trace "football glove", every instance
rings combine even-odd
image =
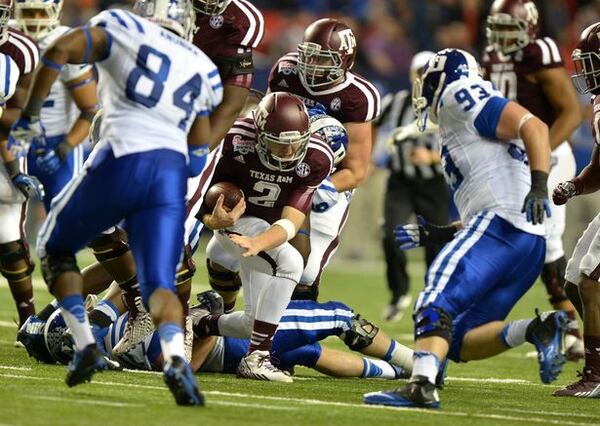
[[[38,117],[34,119],[22,115],[12,126],[10,131],[10,135],[7,148],[15,158],[25,156],[31,144],[35,141],[40,145],[44,145],[44,128]]]
[[[555,205],[562,205],[566,204],[568,200],[574,196],[579,195],[582,193],[583,188],[580,180],[575,178],[574,180],[559,183],[554,189],[552,195],[553,201]]]
[[[207,144],[196,146],[188,146],[189,162],[188,167],[189,177],[194,177],[199,175],[202,171],[206,163],[207,156],[210,151],[209,145]]]
[[[544,220],[544,216],[550,217],[551,213],[547,191],[547,185],[548,173],[534,169],[531,173],[531,188],[525,199],[521,212],[526,214],[527,221],[535,225],[538,224],[542,224]]]
[[[51,175],[57,172],[66,159],[69,154],[73,149],[67,142],[63,142],[53,149],[44,149],[36,151],[36,166],[45,174]]]
[[[39,180],[34,176],[27,175],[19,172],[15,175],[11,177],[13,183],[27,198],[34,197],[39,200],[43,200],[45,193],[43,186]]]
[[[417,215],[418,224],[414,224],[398,225],[394,231],[395,240],[401,250],[408,250],[413,248],[435,244],[444,244],[453,239],[454,235],[457,231],[457,227],[453,225],[441,226],[429,224],[422,216]]]
[[[327,111],[326,107],[322,104],[318,102],[316,104],[308,109],[308,113],[309,117],[312,117],[318,115],[327,115]]]

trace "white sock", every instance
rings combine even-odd
[[[160,325],[158,330],[163,357],[165,361],[169,360],[174,356],[178,356],[185,360],[184,334],[181,325],[174,323],[168,322]]]
[[[386,379],[394,379],[398,378],[400,371],[395,367],[386,361],[380,360],[375,359],[363,358],[363,370],[362,377],[367,378],[374,377]]]
[[[83,349],[88,345],[96,343],[92,333],[87,315],[84,307],[82,295],[71,295],[62,299],[59,303],[61,311],[61,314],[67,326],[70,330],[77,352]]]
[[[427,377],[430,383],[435,384],[435,380],[439,369],[440,364],[440,360],[436,355],[431,352],[425,351],[415,351],[413,357],[413,364],[412,377],[419,375]]]
[[[290,279],[277,277],[273,277],[267,287],[263,289],[258,299],[256,309],[256,314],[254,319],[271,324],[278,324],[281,318],[290,301],[292,294],[297,283]]]
[[[392,339],[390,343],[390,346],[387,352],[384,356],[383,359],[391,364],[395,365],[409,372],[411,372],[413,368],[413,355],[414,351],[410,348],[399,343]]]
[[[524,319],[522,320],[512,321],[505,325],[499,336],[502,341],[507,347],[512,348],[523,344],[526,340],[526,334],[527,328],[533,319]]]

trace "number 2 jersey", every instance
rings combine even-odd
[[[332,171],[334,160],[333,153],[328,145],[316,136],[311,137],[304,159],[291,171],[284,172],[269,169],[261,162],[256,151],[257,139],[257,133],[253,118],[237,120],[223,141],[222,152],[214,173],[211,184],[226,181],[234,183],[243,191],[247,205],[245,215],[257,217],[271,223],[281,218],[282,209],[286,206],[290,206],[305,213],[309,211],[314,193],[317,187]]]
[[[454,191],[454,199],[463,223],[468,223],[475,215],[484,210],[494,212],[517,228],[534,235],[545,235],[544,225],[534,225],[527,222],[525,214],[521,212],[524,200],[531,187],[530,171],[524,145],[521,140],[501,141],[496,139],[495,133],[501,112],[508,102],[494,87],[492,83],[479,78],[463,78],[448,85],[443,92],[440,102],[441,107],[438,116],[443,171],[447,182]]]
[[[105,110],[100,140],[110,144],[116,158],[124,155],[159,149],[170,149],[181,153],[187,157],[187,134],[197,115],[207,115],[222,101],[222,85],[217,67],[200,49],[173,33],[128,11],[112,9],[102,12],[90,20],[90,25],[103,27],[108,35],[108,47],[105,59],[96,62],[99,72],[101,102]]]

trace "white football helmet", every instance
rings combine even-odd
[[[191,40],[195,27],[195,13],[190,0],[137,0],[133,9],[136,14],[145,18],[165,28],[174,32],[186,40]]]
[[[14,7],[14,17],[20,29],[26,34],[37,40],[44,38],[48,33],[60,25],[60,20],[63,4],[63,0],[16,0]]]

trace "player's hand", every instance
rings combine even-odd
[[[553,190],[552,198],[555,205],[562,205],[566,204],[568,200],[574,196],[581,194],[580,183],[578,186],[578,181],[568,181],[559,183]]]
[[[393,131],[393,140],[395,144],[401,143],[405,141],[419,137],[421,134],[415,122],[414,121],[406,125],[398,127]]]
[[[39,119],[33,119],[28,117],[22,116],[11,127],[9,140],[7,148],[15,158],[25,156],[31,144],[35,141],[39,144],[43,144],[44,136],[44,129]]]
[[[225,195],[221,194],[216,202],[209,220],[210,228],[213,229],[221,229],[233,226],[245,211],[246,205],[244,197],[238,202],[234,208],[229,211],[223,204]]]
[[[308,109],[309,118],[318,115],[327,115],[327,111],[326,107],[322,104],[318,102],[315,105]]]
[[[427,222],[422,216],[417,215],[418,224],[414,224],[398,225],[394,231],[395,240],[401,250],[408,250],[417,247],[435,244],[444,244],[452,239],[457,231],[456,226],[452,225],[443,226],[433,225]]]
[[[545,215],[549,217],[551,216],[551,211],[547,191],[547,182],[548,174],[542,171],[534,170],[531,173],[531,188],[525,199],[521,212],[526,214],[527,221],[535,225],[543,223]]]
[[[410,159],[413,165],[419,166],[423,165],[424,166],[428,166],[433,163],[432,158],[432,151],[427,148],[423,147],[416,147],[411,150]]]
[[[193,177],[197,176],[201,173],[205,166],[206,162],[210,149],[208,144],[202,144],[204,145],[192,146],[188,146],[188,158],[189,156],[188,173],[189,177]]]
[[[43,200],[45,193],[43,186],[39,180],[34,176],[27,175],[22,173],[18,173],[11,178],[14,185],[28,198],[33,197],[38,199]]]
[[[243,257],[248,257],[257,255],[262,249],[262,248],[258,246],[255,239],[251,238],[241,235],[232,234],[228,236],[232,242],[244,250],[242,254]]]
[[[68,155],[72,150],[71,146],[67,142],[63,142],[54,149],[42,149],[36,151],[37,158],[36,159],[36,166],[45,174],[51,175],[57,172],[66,159]]]

